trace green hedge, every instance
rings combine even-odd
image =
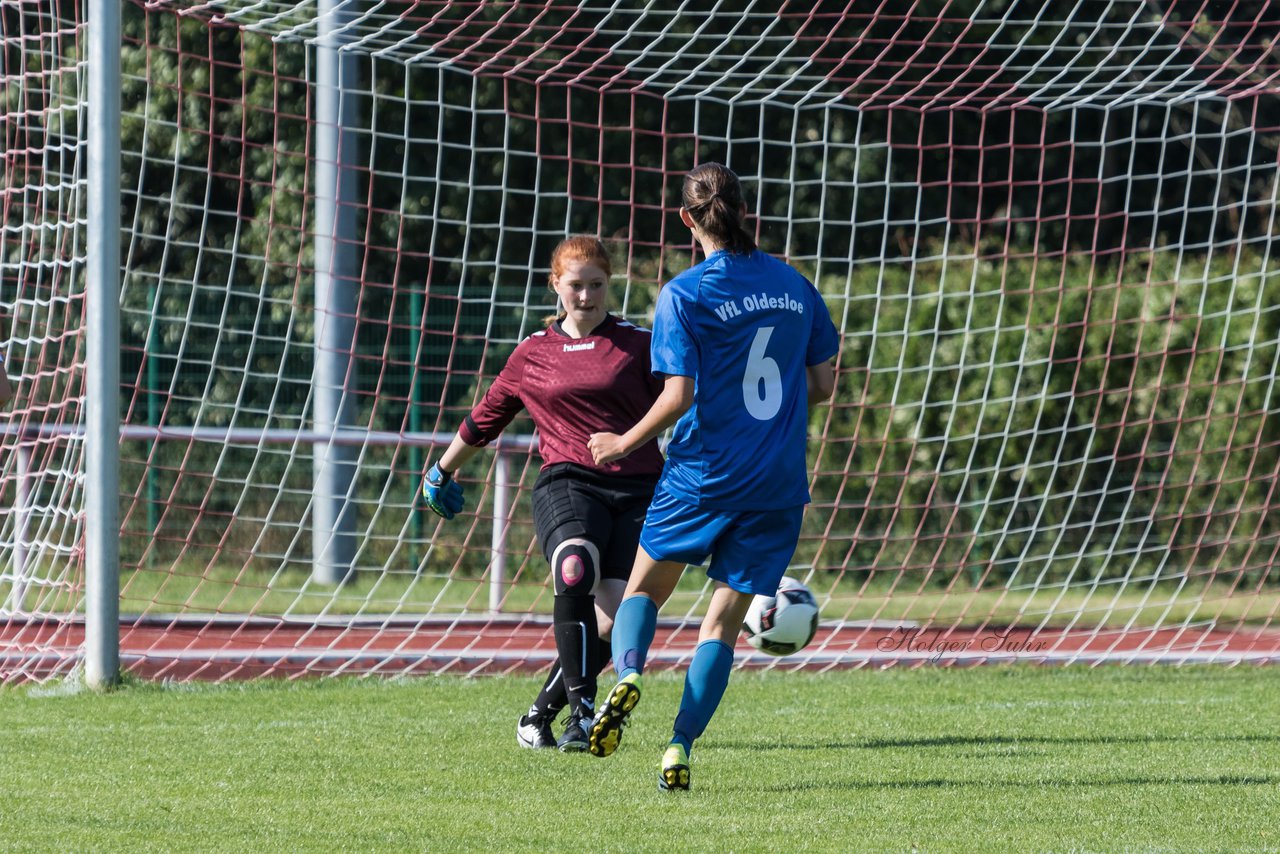
[[[1160,252],[1102,266],[1089,257],[984,259],[970,257],[857,268],[849,278],[819,282],[845,335],[837,399],[813,413],[814,505],[798,559],[824,569],[905,572],[949,584],[959,572],[965,580],[1019,584],[1247,570],[1251,579],[1265,575],[1280,536],[1272,493],[1280,460],[1273,386],[1280,334],[1280,280],[1265,254],[1221,255],[1207,261]],[[166,517],[159,542],[149,537],[142,509],[145,450],[139,442],[126,449],[125,488],[140,498],[130,502],[128,549],[155,548],[157,556],[192,548],[260,551],[280,559],[306,560],[309,543],[296,540],[294,527],[305,514],[310,463],[307,446],[269,451],[162,442],[153,451],[152,468],[162,502],[185,510]],[[363,561],[406,565],[412,558],[405,539],[434,537],[434,519],[415,529],[405,523],[416,480],[406,451],[369,449],[363,459],[360,490],[371,535]],[[487,521],[476,531],[446,525],[437,536],[438,557],[454,571],[481,572],[487,563]],[[510,545],[517,554],[528,547],[527,496],[521,495]],[[424,421],[454,429],[464,408],[433,409]],[[473,388],[486,384],[503,360],[494,353],[484,376],[467,379]],[[529,485],[536,463],[515,467]],[[487,466],[477,461],[470,476],[483,481]]]
[[[1085,255],[1062,258],[960,259],[865,269],[853,277],[844,300],[845,346],[836,408],[815,413],[812,426],[828,440],[818,455],[815,500],[832,508],[816,514],[823,527],[860,535],[845,554],[824,548],[816,559],[846,568],[944,569],[934,577],[948,582],[956,571],[1007,583],[1244,569],[1264,574],[1280,533],[1272,495],[1278,460],[1273,382],[1280,329],[1280,278],[1266,254],[1221,254],[1209,260],[1166,253],[1136,255],[1106,266]],[[845,283],[823,282],[829,294]]]

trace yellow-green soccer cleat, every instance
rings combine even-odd
[[[659,790],[688,790],[690,786],[690,772],[688,755],[682,744],[672,743],[663,754],[659,783]]]
[[[608,757],[616,750],[620,742],[623,728],[627,723],[630,714],[640,699],[640,674],[631,673],[621,679],[611,690],[607,698],[598,711],[591,724],[588,749],[591,754],[598,757]]]

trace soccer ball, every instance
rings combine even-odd
[[[744,619],[743,631],[750,646],[771,655],[784,656],[800,651],[811,642],[817,631],[819,618],[819,607],[811,591],[802,582],[784,575],[775,596],[756,595]]]

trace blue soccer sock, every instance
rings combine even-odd
[[[623,600],[616,611],[611,638],[615,669],[619,678],[635,673],[643,672],[645,661],[656,630],[658,608],[654,602],[646,596],[633,595]]]
[[[673,743],[681,744],[689,752],[692,748],[693,741],[702,735],[721,701],[728,682],[733,663],[733,649],[723,641],[713,639],[704,641],[697,646],[687,673],[679,710],[674,725]]]

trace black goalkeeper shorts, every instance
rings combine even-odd
[[[601,556],[601,578],[629,579],[634,562],[645,517],[658,477],[623,477],[608,475],[571,463],[560,463],[548,467],[541,472],[532,490],[533,511],[536,534],[548,563],[556,548],[567,539],[581,537],[595,544]]]

